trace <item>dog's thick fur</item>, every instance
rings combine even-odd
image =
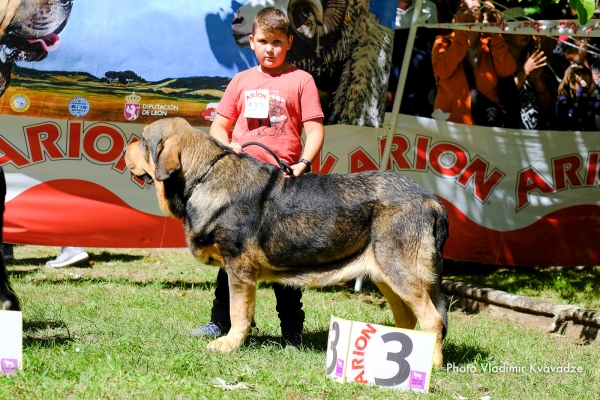
[[[442,365],[442,341],[447,325],[446,301],[441,289],[442,251],[448,232],[448,220],[443,205],[433,194],[399,174],[376,171],[345,175],[326,175],[308,174],[296,179],[287,179],[277,167],[257,161],[247,154],[227,154],[211,167],[209,163],[229,149],[206,133],[192,128],[183,118],[158,120],[145,128],[142,140],[126,147],[126,163],[133,174],[155,184],[160,208],[166,214],[183,219],[188,244],[194,256],[203,262],[223,267],[229,275],[231,329],[229,334],[210,343],[209,348],[228,352],[240,346],[249,332],[253,317],[257,280],[273,281],[292,286],[324,286],[366,275],[376,283],[390,304],[397,327],[413,329],[418,319],[423,330],[437,334],[434,364]]]
[[[17,297],[13,291],[10,285],[7,272],[5,268],[3,251],[0,251],[0,310],[12,310],[16,311],[20,310],[19,302]],[[3,246],[2,233],[4,208],[6,193],[6,182],[4,173],[2,168],[0,165],[0,250]]]

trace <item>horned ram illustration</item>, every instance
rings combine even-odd
[[[254,16],[264,7],[271,6],[279,8],[287,14],[290,20],[294,37],[294,43],[288,55],[289,62],[310,73],[314,78],[319,90],[330,94],[326,111],[328,123],[332,123],[379,127],[384,114],[385,97],[389,74],[392,50],[393,30],[381,25],[373,14],[369,12],[370,0],[270,0],[262,1],[250,0],[236,12],[232,25],[233,35],[239,47],[249,47],[248,36],[251,32]]]

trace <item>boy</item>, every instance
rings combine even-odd
[[[261,161],[274,164],[275,160],[268,152],[257,146],[250,146],[242,150],[241,144],[257,140],[273,150],[281,160],[289,164],[294,172],[286,178],[296,178],[309,171],[311,163],[316,157],[322,146],[324,138],[323,115],[315,83],[310,75],[285,61],[286,55],[292,44],[289,21],[283,12],[271,6],[260,11],[254,19],[252,33],[248,39],[260,65],[237,74],[229,84],[217,109],[217,114],[211,126],[210,135],[238,152],[245,151]],[[280,319],[283,345],[297,350],[301,344],[304,318],[301,300],[302,294],[300,288],[284,287],[274,282],[273,286],[277,302],[276,309]],[[228,276],[223,269],[219,269],[210,322],[192,331],[191,336],[215,337],[226,334],[230,329]],[[300,136],[304,125],[306,141],[303,151]],[[230,144],[228,134],[235,123]]]

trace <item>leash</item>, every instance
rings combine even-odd
[[[280,160],[276,154],[267,146],[259,142],[248,142],[241,146],[243,150],[243,148],[251,145],[256,145],[261,147],[270,153],[275,159],[279,165],[281,170],[288,173],[293,175],[293,171],[289,164],[285,162]],[[194,185],[189,189],[190,194],[196,186],[202,182],[202,181],[210,171],[215,164],[224,157],[230,154],[233,154],[233,150],[227,149],[213,159],[209,164],[208,168],[201,177],[197,179]]]
[[[280,160],[276,154],[267,146],[262,143],[258,142],[249,142],[242,145],[241,144],[242,149],[248,146],[253,145],[259,146],[261,147],[267,151],[272,155],[279,165],[281,170],[288,173],[288,174],[293,175],[293,171],[290,165],[285,162]]]
[[[220,154],[211,161],[207,169],[203,175],[197,180],[195,186],[200,183],[202,182],[202,181],[215,164],[221,159],[226,156],[233,153],[232,152],[231,150],[226,149]]]

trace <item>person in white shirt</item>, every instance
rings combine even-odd
[[[409,29],[414,13],[414,6],[412,0],[398,0],[395,25],[396,29]],[[420,19],[419,17],[418,22],[438,23],[437,10],[437,6],[432,2],[428,0],[423,0],[423,4]]]

